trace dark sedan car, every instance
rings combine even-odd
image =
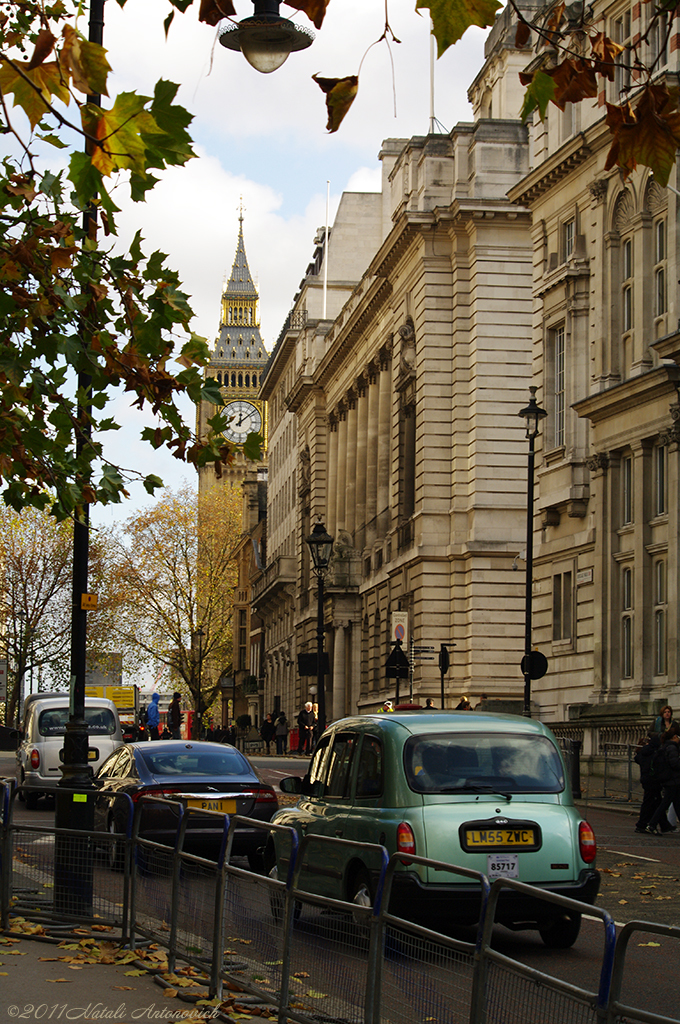
[[[135,802],[144,796],[154,796],[177,802],[188,808],[242,815],[268,822],[279,806],[273,787],[262,782],[253,766],[235,747],[225,744],[179,740],[160,740],[125,745],[108,757],[95,776],[95,784],[100,792],[109,796],[126,794]],[[179,815],[171,805],[148,802],[143,805],[139,836],[170,846],[174,845]],[[191,813],[184,847],[203,856],[216,855],[223,833],[220,820],[214,816]],[[115,834],[124,833],[129,806],[125,800],[95,800],[95,829]],[[235,855],[247,855],[251,869],[256,870],[260,867],[259,848],[265,844],[266,832],[244,826],[236,829],[232,851]],[[120,865],[120,851],[115,843],[110,846],[111,867]]]

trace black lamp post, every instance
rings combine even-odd
[[[241,21],[237,24],[229,24],[220,34],[219,41],[224,47],[241,51],[248,62],[261,73],[270,73],[276,70],[284,63],[291,52],[309,47],[314,39],[314,33],[304,28],[300,28],[288,19],[281,17],[279,13],[280,0],[254,0],[254,15]]]
[[[198,691],[197,711],[198,725],[198,739],[201,739],[203,722],[202,720],[203,712],[202,681],[202,642],[205,635],[204,629],[200,628],[193,633],[194,640],[198,640],[198,671],[197,675]]]
[[[324,612],[323,608],[324,590],[324,581],[329,566],[334,540],[327,532],[323,524],[320,520],[315,525],[311,534],[306,541],[310,551],[314,573],[317,579],[317,682],[318,722],[319,736],[323,733],[326,726],[326,713],[324,669],[323,657],[324,651]]]
[[[524,698],[523,715],[531,718],[531,695],[532,621],[533,543],[534,466],[534,447],[535,439],[539,432],[539,422],[547,416],[547,412],[538,406],[535,397],[537,387],[529,387],[530,395],[529,405],[520,410],[519,414],[526,422],[526,436],[529,440],[527,486],[527,518],[526,551],[525,608],[525,633],[524,656],[522,667],[524,678]]]

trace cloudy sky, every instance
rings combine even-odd
[[[252,69],[241,55],[219,45],[216,30],[197,22],[198,0],[185,15],[177,13],[166,42],[162,23],[170,8],[165,0],[128,0],[123,10],[115,3],[106,3],[104,40],[114,72],[109,94],[134,89],[149,96],[160,77],[179,83],[178,101],[195,115],[191,130],[198,156],[185,167],[166,173],[145,204],[129,204],[118,218],[119,230],[129,237],[141,227],[149,248],[162,248],[179,271],[196,313],[195,330],[213,342],[217,331],[222,281],[230,272],[237,239],[239,202],[243,196],[245,241],[250,267],[260,289],[262,332],[268,350],[272,348],[313,251],[313,234],[325,222],[326,182],[330,181],[331,219],[343,190],[376,190],[379,186],[379,151],[382,139],[427,134],[429,119],[429,19],[415,13],[415,0],[389,0],[390,25],[401,43],[391,45],[394,76],[389,51],[384,42],[366,52],[384,31],[384,0],[331,0],[326,19],[310,49],[292,54],[280,70],[265,76]],[[435,115],[448,132],[456,122],[472,119],[466,91],[482,64],[485,32],[474,29],[435,64]],[[337,134],[326,133],[325,97],[310,77],[315,73],[332,77],[356,73],[363,58],[358,97]],[[148,450],[126,436],[127,461],[133,458],[144,471],[154,470],[173,486],[193,475],[169,457],[150,466]],[[252,15],[251,0],[234,0],[239,18]],[[305,16],[283,5],[280,12],[311,28]],[[128,425],[135,419],[127,410],[119,410]]]

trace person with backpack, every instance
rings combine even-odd
[[[654,753],[652,763],[652,771],[657,780],[662,786],[662,800],[650,820],[645,830],[647,834],[659,835],[664,834],[659,828],[660,822],[668,809],[672,804],[680,819],[680,727],[674,723],[666,732],[662,734],[660,748]],[[673,826],[669,831],[676,831]]]
[[[638,820],[634,828],[637,833],[644,833],[652,816],[662,801],[662,785],[656,777],[653,771],[653,761],[655,753],[659,750],[661,745],[659,732],[652,731],[648,735],[645,743],[640,745],[634,756],[634,760],[640,768],[640,780],[643,790],[643,798],[640,808]],[[658,824],[662,832],[672,830],[665,814]]]

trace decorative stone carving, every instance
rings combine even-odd
[[[599,204],[604,201],[607,195],[608,187],[608,181],[605,179],[600,179],[592,182],[589,186],[589,191],[594,202]]]
[[[311,456],[309,446],[307,444],[301,451],[299,456],[300,466],[300,479],[299,492],[303,493],[309,490],[311,486]]]
[[[667,197],[667,189],[661,188],[657,182],[652,178],[647,185],[645,196],[645,206],[652,214],[656,214],[667,209],[668,202]]]
[[[402,373],[415,373],[416,357],[416,351],[415,332],[413,324],[409,316],[406,323],[400,327],[397,332],[400,338],[399,361],[399,368]]]
[[[594,474],[600,471],[605,472],[609,467],[609,455],[605,452],[599,452],[590,457],[586,460],[586,464],[590,472]]]
[[[634,200],[630,189],[625,189],[617,199],[614,214],[613,221],[615,230],[620,233],[629,230],[636,212]]]

